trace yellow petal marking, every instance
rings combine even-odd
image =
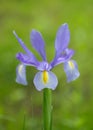
[[[46,84],[48,81],[48,72],[44,70],[43,73],[43,82]]]
[[[68,63],[71,69],[75,68],[74,67],[74,66],[73,62],[69,61],[68,62]]]
[[[23,66],[24,65],[20,65],[18,69],[20,76],[22,71]]]

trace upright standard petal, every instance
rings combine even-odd
[[[39,31],[33,30],[32,30],[30,38],[31,40],[32,45],[41,56],[42,57],[44,61],[46,61],[46,57],[45,48],[45,44],[43,39],[41,33],[37,32]]]
[[[26,66],[22,64],[21,64],[17,66],[16,73],[17,77],[16,78],[16,82],[20,84],[27,85],[26,74]]]
[[[53,72],[49,71],[42,71],[44,72],[39,72],[35,75],[34,80],[35,81],[33,81],[35,86],[38,91],[40,91],[45,88],[49,88],[50,89],[55,90],[58,83],[57,77],[56,76]]]
[[[64,63],[64,70],[66,74],[67,78],[67,82],[70,82],[76,79],[80,76],[80,72],[79,74],[77,63],[73,60],[69,60],[69,61]]]
[[[55,45],[56,52],[56,56],[59,57],[63,50],[64,52],[64,49],[66,49],[68,45],[70,38],[70,34],[69,29],[67,24],[63,24],[59,29],[56,36]]]
[[[29,51],[29,50],[25,45],[21,38],[20,39],[14,30],[13,33],[20,44],[25,51],[28,55],[33,55],[32,52]]]

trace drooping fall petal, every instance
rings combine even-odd
[[[17,66],[16,73],[16,82],[20,84],[27,85],[26,74],[26,66],[22,64],[20,64]]]
[[[50,89],[55,90],[56,87],[58,83],[57,77],[56,76],[53,72],[49,71],[42,71],[44,72],[39,72],[35,75],[34,80],[35,81],[33,81],[35,86],[38,91],[40,91],[45,88],[49,88]]]
[[[67,78],[67,82],[70,82],[76,79],[80,76],[80,72],[79,74],[77,63],[73,60],[69,60],[69,61],[64,63],[64,70],[66,74]]]

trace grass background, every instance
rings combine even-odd
[[[93,73],[93,56],[92,58],[93,52],[93,0],[50,0],[52,1],[46,0],[14,0],[0,0],[0,130],[23,130],[24,118],[25,120],[25,130],[42,130],[42,122],[43,124],[42,115],[42,92],[38,92],[35,88],[33,84],[33,79],[37,71],[32,67],[27,67],[27,72],[28,86],[25,87],[16,83],[15,82],[16,73],[15,72],[16,66],[18,65],[19,61],[16,60],[15,56],[17,52],[24,52],[17,41],[13,35],[12,31],[16,30],[17,33],[23,40],[36,56],[39,60],[40,58],[37,53],[30,44],[30,33],[33,28],[40,31],[45,39],[46,45],[46,50],[48,61],[52,60],[54,56],[54,42],[57,31],[60,25],[64,23],[68,23],[71,35],[71,39],[70,41],[69,48],[73,48],[76,52],[73,58],[78,63],[79,69],[81,75],[79,79],[68,84],[66,81],[66,77],[62,65],[57,66],[53,71],[57,76],[59,81],[59,84],[57,88],[53,93],[52,98],[53,96],[53,130],[93,130]]]

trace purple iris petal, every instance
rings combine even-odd
[[[56,57],[59,57],[62,52],[62,50],[63,52],[65,48],[66,49],[68,45],[70,38],[70,33],[68,27],[68,25],[67,24],[63,24],[59,29],[56,36],[55,45],[56,53]]]
[[[73,60],[71,60],[69,61],[64,63],[64,70],[66,74],[67,78],[67,82],[70,82],[76,79],[80,76],[80,72],[79,74],[77,63]]]
[[[70,49],[68,49],[68,48],[64,50],[61,55],[57,58],[55,57],[53,61],[50,63],[52,67],[53,67],[61,63],[63,63],[69,60],[70,60],[74,53],[74,51]]]
[[[35,75],[34,80],[35,81],[33,81],[35,86],[38,91],[40,91],[45,88],[49,88],[50,89],[55,90],[58,83],[57,77],[56,76],[53,72],[49,71],[46,73],[48,74],[48,78],[46,83],[44,83],[43,78],[43,73],[45,72],[39,72]]]
[[[16,58],[22,62],[22,63],[26,65],[33,66],[37,67],[39,63],[35,58],[36,57],[32,57],[26,54],[20,53],[19,52],[16,56]]]
[[[17,77],[16,78],[16,82],[20,84],[27,85],[26,76],[26,66],[22,64],[20,64],[19,66],[18,64],[16,71]]]
[[[45,48],[45,44],[43,39],[41,33],[37,32],[36,30],[32,30],[30,39],[31,39],[32,46],[33,46],[42,57],[44,61],[46,61],[46,57]]]
[[[37,67],[38,70],[42,71],[47,70],[48,71],[53,67],[46,62],[44,61],[42,62],[40,62],[40,63]]]
[[[35,66],[38,62],[36,58],[32,52],[30,51],[29,50],[25,45],[23,41],[19,38],[15,31],[13,31],[13,33],[17,39],[20,44],[27,54],[27,55],[21,53],[17,54],[17,57],[21,62],[24,62],[25,59],[26,63],[29,58],[31,65],[33,64]],[[22,61],[22,60],[23,60],[24,61]],[[27,64],[28,64],[28,63],[27,62]]]
[[[13,31],[13,33],[17,39],[20,44],[27,54],[33,56],[33,53],[30,51],[29,50],[25,45],[23,41],[21,41],[23,40],[19,38],[15,31]]]

